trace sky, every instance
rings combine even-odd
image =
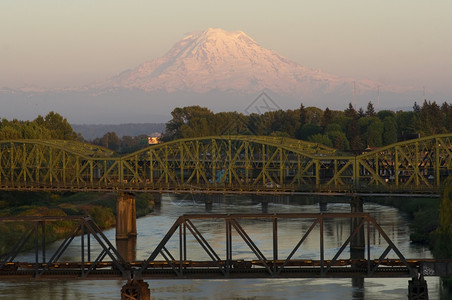
[[[452,88],[452,0],[350,0],[256,1],[250,0],[206,1],[94,0],[65,1],[57,0],[0,0],[0,87],[18,88],[29,87],[57,88],[78,86],[102,80],[162,55],[188,32],[204,30],[210,27],[218,27],[228,30],[242,30],[261,45],[307,67],[346,77],[376,80],[386,84],[395,84],[413,86],[428,93],[444,95],[451,102]]]

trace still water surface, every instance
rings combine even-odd
[[[225,280],[159,280],[147,281],[150,287],[152,299],[312,299],[407,299],[408,278],[392,279],[366,279],[363,286],[352,284],[352,279],[247,279]],[[120,291],[124,281],[105,281],[8,282],[0,282],[0,299],[120,299]],[[205,203],[190,199],[167,195],[162,198],[161,208],[152,214],[137,220],[138,235],[135,255],[137,260],[145,260],[150,254],[177,218],[181,214],[205,213]],[[364,211],[372,214],[406,258],[430,258],[431,254],[426,248],[414,245],[409,242],[408,219],[393,208],[365,202]],[[300,232],[308,228],[312,221],[289,220],[278,222],[278,238],[280,259],[286,257],[300,238]],[[350,233],[350,221],[344,219],[325,223],[325,258],[332,258]],[[261,213],[261,204],[252,204],[250,199],[231,197],[213,204],[212,213]],[[264,252],[267,257],[271,257],[271,222],[254,221],[242,224],[246,231]],[[214,249],[224,249],[224,223],[218,222],[197,221],[195,224]],[[280,203],[269,203],[268,213],[319,213],[319,205],[302,205],[285,200]],[[296,258],[319,259],[318,229],[315,229],[303,245],[303,249],[298,253]],[[435,277],[427,277],[430,299],[448,299],[440,293],[440,280]],[[387,245],[376,232],[371,232],[371,250],[378,257]],[[245,244],[234,238],[234,258],[254,258]],[[194,245],[188,247],[189,259],[205,258],[203,250]],[[347,204],[328,204],[327,212],[349,212],[351,207]],[[74,240],[74,247],[67,250],[61,260],[70,260],[77,256],[79,240]],[[106,235],[114,244],[115,230],[104,231]],[[35,254],[25,254],[16,260],[33,260]],[[350,255],[346,251],[341,257],[346,258]],[[397,258],[392,251],[388,258]],[[295,240],[294,233],[299,237]],[[172,241],[175,246],[178,241]]]

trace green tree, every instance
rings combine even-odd
[[[351,150],[356,151],[364,149],[364,144],[362,139],[361,136],[360,126],[358,122],[359,118],[359,115],[357,111],[356,111],[351,103],[349,103],[349,107],[344,111],[344,114],[349,120],[346,131],[346,136],[350,145]]]
[[[373,117],[369,124],[368,128],[367,129],[367,145],[370,147],[379,147],[383,145],[383,141],[382,139],[384,128],[384,126],[380,119]]]
[[[316,107],[309,107],[307,108],[306,109],[306,123],[311,123],[317,125],[321,125],[322,118],[323,114],[323,111],[320,109]]]
[[[452,104],[447,104],[449,103],[444,102],[441,109],[443,113],[444,117],[444,126],[446,130],[446,132],[452,132]]]
[[[435,101],[431,102],[424,101],[423,105],[418,114],[420,123],[417,125],[420,125],[420,131],[425,135],[433,135],[446,132],[443,122],[443,116],[441,112],[440,108]]]
[[[377,113],[377,117],[382,121],[387,117],[395,117],[395,113],[393,111],[387,110],[382,110]]]
[[[344,111],[344,115],[349,118],[353,119],[357,119],[358,117],[358,113],[350,102],[348,108]]]
[[[121,143],[120,139],[119,138],[115,132],[107,132],[100,140],[100,145],[107,148],[112,150],[115,151],[119,150]]]
[[[360,109],[358,111],[358,117],[361,118],[366,117],[366,113],[364,111],[362,107],[360,107]]]
[[[449,176],[445,182],[444,182],[441,200],[440,219],[440,231],[441,231],[452,236],[452,176]],[[452,244],[451,249],[452,251]]]
[[[318,133],[318,134],[313,135],[308,138],[308,141],[315,142],[313,143],[318,143],[331,147],[334,145],[328,136],[329,135],[323,134]]]
[[[48,139],[52,138],[52,136],[51,132],[47,128],[39,126],[36,122],[32,122],[28,121],[23,123],[22,128],[22,138],[27,139]]]
[[[247,117],[247,128],[249,129],[250,133],[257,135],[263,135],[267,134],[267,131],[264,125],[264,123],[262,119],[262,115],[256,114],[257,113],[253,113],[248,116]]]
[[[327,127],[327,131],[329,126],[334,124],[339,126],[341,131],[345,133],[349,123],[350,123],[351,119],[351,118],[344,116],[346,115],[342,112],[339,113],[339,114],[334,117],[333,122]]]
[[[279,137],[290,137],[288,133],[287,132],[279,131],[273,131],[270,135],[270,136]]]
[[[329,139],[332,141],[332,147],[334,147],[336,149],[346,151],[350,150],[350,146],[347,138],[345,134],[341,131],[332,131],[328,132],[328,134]]]
[[[318,126],[320,125],[312,124],[305,124],[298,130],[296,136],[298,139],[305,140],[307,141],[311,135],[312,136],[318,134],[322,132],[322,127]]]
[[[367,108],[365,114],[368,117],[376,117],[377,114],[376,113],[373,105],[372,102],[369,102],[367,106]]]
[[[16,139],[20,139],[22,138],[18,130],[14,126],[8,125],[4,125],[0,130],[0,139],[3,140]]]
[[[299,120],[300,126],[302,126],[307,123],[307,112],[303,104],[303,103],[300,104],[299,115]]]
[[[298,128],[300,124],[297,116],[297,112],[293,110],[289,110],[285,111],[281,110],[276,110],[278,111],[273,111],[267,112],[262,115],[261,119],[266,130],[268,134],[276,131],[285,132],[291,137],[294,137],[296,129]]]
[[[250,130],[248,127],[248,119],[245,115],[235,112],[221,112],[214,115],[211,125],[212,131],[212,135],[229,135],[246,134],[250,134]]]
[[[389,145],[397,142],[397,124],[395,118],[393,117],[387,116],[383,121],[384,126],[383,135],[383,144],[385,145]]]
[[[0,123],[0,139],[47,139],[51,138],[51,131],[39,125],[35,122],[31,121],[20,121],[16,119],[10,121],[3,119]]]
[[[125,153],[129,153],[137,151],[143,148],[148,146],[148,136],[146,135],[139,135],[134,137],[128,136],[124,136],[118,140],[120,140],[120,146],[115,148],[114,150],[118,152]]]
[[[78,136],[73,130],[71,126],[66,119],[59,114],[51,111],[44,118],[40,115],[34,120],[38,125],[43,127],[49,130],[52,139],[76,140]]]
[[[324,112],[322,118],[321,125],[324,129],[325,130],[329,124],[333,122],[333,112],[327,107]]]
[[[208,123],[207,120],[211,118],[213,114],[208,108],[197,106],[187,106],[189,107],[176,108],[171,112],[172,118],[166,125],[166,130],[164,135],[162,139],[166,141],[187,137],[191,137],[198,136],[208,131],[206,127]],[[200,125],[203,128],[199,128]]]
[[[357,119],[352,119],[349,124],[347,128],[347,135],[346,135],[350,145],[351,150],[356,151],[358,151],[364,149],[364,145],[363,141],[361,137],[359,124]]]
[[[398,111],[396,114],[396,119],[398,131],[398,133],[402,135],[413,134],[415,133],[414,122],[415,113],[411,111],[410,112],[402,111]]]

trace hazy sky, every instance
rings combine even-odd
[[[348,77],[377,80],[389,84],[401,84],[424,88],[426,92],[444,94],[450,102],[452,93],[452,0],[358,0],[234,1],[196,1],[82,0],[72,1],[50,0],[0,0],[0,87],[14,88],[31,86],[52,87],[77,86],[106,78],[162,55],[187,32],[202,30],[211,27],[219,27],[228,30],[242,30],[263,46],[271,49],[305,66]]]

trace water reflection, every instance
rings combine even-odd
[[[130,237],[127,239],[116,239],[116,248],[121,256],[127,261],[129,262],[131,261],[135,261],[137,256],[136,248],[137,244],[137,237]]]

